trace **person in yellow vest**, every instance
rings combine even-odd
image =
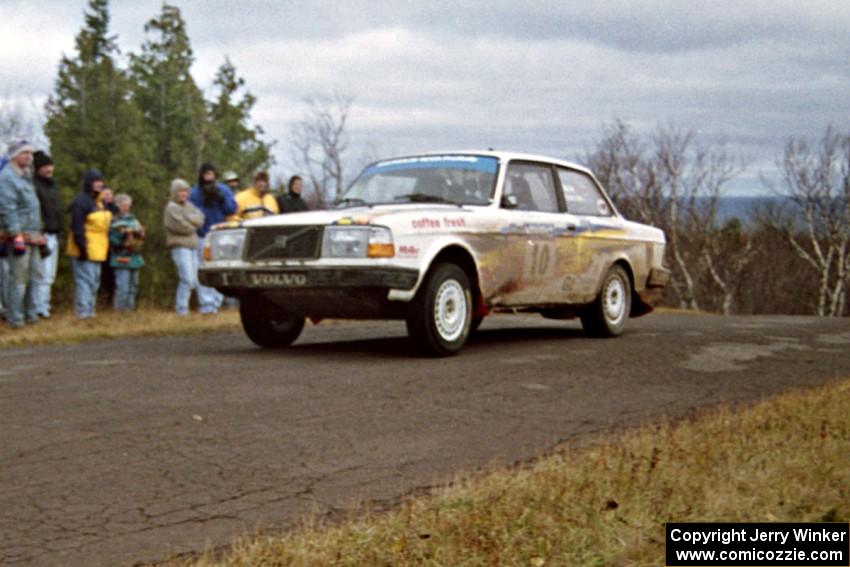
[[[71,205],[71,235],[68,240],[67,254],[72,257],[72,266],[75,283],[75,311],[78,318],[83,319],[94,317],[97,292],[100,282],[101,264],[107,260],[109,251],[109,240],[108,236],[112,218],[112,214],[97,197],[104,187],[102,176],[95,168],[85,173],[83,189],[75,198]]]
[[[234,218],[241,220],[246,220],[254,218],[259,218],[270,215],[274,215],[279,213],[278,205],[274,196],[269,193],[270,186],[268,172],[262,171],[256,174],[254,180],[254,185],[240,192],[236,195],[237,211]]]

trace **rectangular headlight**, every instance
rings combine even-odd
[[[212,261],[229,260],[239,260],[242,258],[246,234],[246,229],[237,229],[233,230],[223,230],[211,232],[208,237],[209,241],[209,259]]]
[[[322,252],[322,257],[353,258],[376,257],[394,257],[394,249],[391,231],[385,227],[357,226],[330,226],[325,228],[323,237]]]

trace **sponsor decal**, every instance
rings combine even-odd
[[[444,217],[443,221],[445,226],[448,228],[466,228],[466,223],[464,218],[456,218]]]
[[[399,245],[398,250],[399,256],[413,258],[418,257],[420,251],[418,247],[411,245]]]
[[[459,217],[443,217],[443,219],[427,217],[422,217],[424,218],[413,220],[411,224],[414,230],[438,230],[443,228],[450,229],[462,229],[467,227],[465,218]]]
[[[425,217],[420,219],[414,220],[412,221],[412,225],[413,229],[417,230],[440,229],[442,225],[439,219]]]
[[[366,177],[379,173],[409,169],[439,168],[460,169],[495,173],[498,167],[498,161],[495,157],[467,155],[445,155],[441,156],[423,156],[390,160],[377,163],[366,169],[362,175]]]

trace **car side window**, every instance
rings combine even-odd
[[[613,213],[608,203],[592,179],[584,173],[558,167],[558,174],[568,212],[572,214],[598,216],[611,216]]]
[[[517,209],[547,212],[560,212],[560,207],[557,197],[556,190],[551,168],[547,166],[527,163],[519,163],[513,162],[509,164],[506,177],[504,195],[515,195],[517,202]]]

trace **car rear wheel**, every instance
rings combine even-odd
[[[459,351],[468,339],[471,327],[473,306],[469,280],[465,272],[455,264],[440,264],[433,269],[418,294],[411,307],[411,311],[406,321],[409,337],[418,349],[431,356],[449,356]]]
[[[625,270],[620,265],[614,265],[609,270],[604,278],[601,290],[595,301],[587,306],[581,315],[581,319],[584,330],[589,336],[598,337],[612,337],[620,335],[624,330],[631,308],[631,286],[629,277]]]
[[[240,316],[243,328],[248,337],[256,344],[265,348],[283,348],[289,346],[298,338],[305,324],[305,319],[288,313],[282,308],[262,297],[243,297],[240,302]]]

